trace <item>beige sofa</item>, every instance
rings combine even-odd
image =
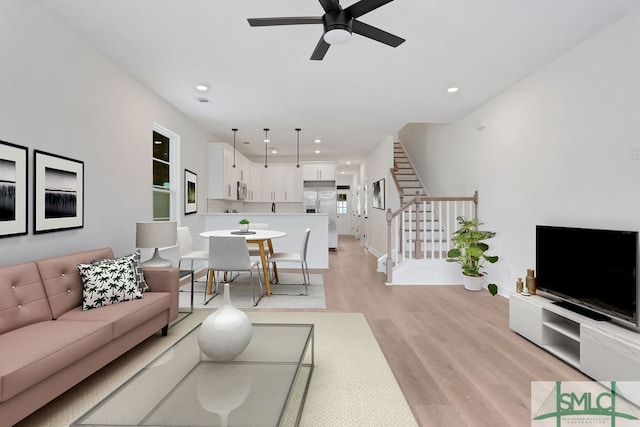
[[[166,335],[169,322],[177,318],[179,278],[177,268],[152,268],[144,270],[144,277],[149,287],[142,298],[82,311],[83,285],[77,265],[89,263],[96,259],[113,258],[112,249],[104,248],[70,255],[10,266],[0,267],[0,426],[11,426],[160,330]]]

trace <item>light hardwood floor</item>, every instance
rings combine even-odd
[[[508,326],[508,299],[499,296],[493,297],[486,291],[478,292],[465,291],[462,286],[386,286],[384,274],[376,272],[376,258],[354,238],[340,235],[338,251],[330,254],[330,269],[315,272],[323,272],[328,312],[360,312],[364,313],[383,352],[420,426],[462,426],[512,427],[531,425],[530,404],[531,381],[588,380],[586,376],[511,331]],[[508,288],[512,284],[501,284]]]

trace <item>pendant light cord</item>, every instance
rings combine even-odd
[[[232,129],[233,133],[233,163],[232,167],[235,168],[236,168],[236,132],[239,130],[235,128]]]
[[[296,167],[298,168],[300,167],[299,160],[299,151],[300,137],[300,133],[301,129],[300,128],[296,128],[295,130],[297,133],[297,160]]]
[[[269,129],[267,128],[264,129],[265,133],[265,140],[264,138],[265,146],[265,162],[264,167],[267,168],[268,168],[267,154],[268,148],[267,150],[267,145],[269,141],[268,137],[268,133]]]

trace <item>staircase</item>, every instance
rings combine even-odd
[[[397,185],[400,196],[401,205],[405,205],[409,200],[409,199],[417,194],[426,195],[426,192],[411,163],[403,147],[399,142],[394,142],[394,167],[391,172]]]
[[[446,255],[449,249],[449,236],[455,229],[457,216],[476,217],[478,199],[477,192],[471,197],[434,197],[428,196],[425,188],[400,142],[395,142],[394,147],[394,167],[390,170],[400,198],[401,208],[395,212],[387,211],[388,232],[387,237],[387,256],[381,258],[380,262],[385,264],[388,284],[451,284],[451,280],[459,280],[459,268],[451,269],[458,266],[446,262]]]
[[[403,216],[403,228],[405,237],[404,244],[405,257],[410,250],[414,258],[446,258],[446,251],[434,249],[441,247],[440,242],[446,242],[446,236],[441,226],[437,215],[432,212],[432,204],[427,202],[424,206],[415,205],[414,209],[408,210]],[[391,172],[400,197],[401,207],[413,202],[416,196],[427,196],[426,191],[403,147],[400,142],[394,142],[394,167]],[[426,235],[422,236],[426,231]]]

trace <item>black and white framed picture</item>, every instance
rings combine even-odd
[[[2,141],[0,141],[0,237],[6,237],[27,234],[27,191],[28,148]]]
[[[380,209],[385,209],[385,178],[380,179],[380,180],[373,182],[372,189],[372,204],[373,208]]]
[[[83,227],[84,213],[84,162],[40,151],[35,149],[34,154],[34,230],[35,234]]]
[[[184,198],[184,214],[192,214],[197,212],[197,174],[186,169],[185,168],[184,183],[185,181]]]

